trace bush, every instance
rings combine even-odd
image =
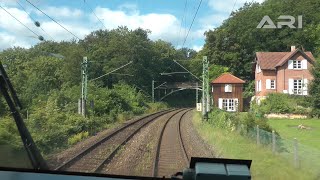
[[[156,102],[154,103],[150,103],[146,104],[148,105],[148,110],[147,108],[146,113],[153,113],[158,111],[163,110],[168,108],[168,105],[166,103],[160,102]]]
[[[89,132],[85,131],[86,132],[81,132],[75,135],[70,137],[69,139],[68,137],[68,144],[71,145],[75,144],[81,141],[89,136]]]
[[[272,93],[268,95],[268,96],[265,100],[261,101],[261,104],[259,105],[252,103],[251,107],[251,111],[262,116],[265,114],[275,113],[284,114],[288,113],[297,114],[302,114],[309,115],[311,111],[310,106],[310,97],[291,95],[279,93]]]
[[[292,100],[292,99],[289,98],[288,95],[279,93],[270,93],[267,98],[261,102],[260,108],[262,113],[264,114],[271,113],[289,113],[293,112],[294,108],[294,104]]]
[[[221,109],[214,109],[213,111],[209,113],[209,123],[213,125],[214,127],[226,129],[230,131],[240,128],[241,125],[245,126],[248,130],[256,127],[256,125],[259,125],[260,129],[262,129],[269,132],[273,132],[272,131],[271,127],[267,124],[267,119],[263,117],[256,117],[254,113],[232,113],[220,110]]]

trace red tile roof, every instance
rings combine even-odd
[[[281,66],[285,63],[293,56],[298,53],[301,53],[304,58],[309,59],[309,60],[314,62],[315,60],[311,52],[304,52],[299,49],[294,50],[296,51],[288,52],[256,52],[256,55],[257,61],[262,69],[265,69],[274,70],[276,67]]]
[[[245,83],[245,81],[229,73],[224,73],[210,83],[215,84],[223,84],[228,83],[233,84],[237,84],[241,83],[241,84]]]

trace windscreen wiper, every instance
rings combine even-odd
[[[0,63],[0,91],[3,95],[9,107],[16,124],[22,141],[29,158],[34,169],[48,170],[48,167],[45,161],[33,140],[31,135],[26,126],[20,114],[19,109],[22,109],[22,106],[14,89],[1,62]]]

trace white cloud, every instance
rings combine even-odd
[[[202,50],[203,46],[203,45],[198,46],[200,45],[193,45],[192,48],[193,49],[198,52],[201,50]]]
[[[150,38],[154,40],[161,39],[166,40],[164,41],[169,41],[175,44],[176,42],[181,41],[182,37],[183,37],[182,32],[186,32],[186,29],[182,28],[180,30],[180,21],[174,16],[170,14],[155,14],[157,13],[142,14],[138,11],[134,11],[134,13],[126,13],[125,11],[117,10],[113,10],[106,8],[96,7],[95,12],[99,18],[103,20],[105,26],[109,29],[117,28],[119,26],[126,26],[130,29],[134,29],[139,28],[148,29],[152,32]],[[189,34],[189,38],[198,38],[204,36],[198,32],[192,32]]]
[[[13,36],[3,32],[0,32],[0,50],[3,49],[11,48],[17,46],[23,47],[25,48],[29,48],[31,46],[30,43],[27,42],[22,40],[21,42],[20,38],[18,41],[17,37]]]
[[[49,22],[45,22],[42,24],[42,28],[56,41],[69,40],[74,38],[75,37],[57,24],[51,21],[47,21]],[[89,33],[94,30],[89,28],[88,27],[77,24],[75,24],[59,23],[61,24],[70,31],[74,34],[81,39],[85,37],[85,35],[89,34]],[[41,31],[45,38],[46,34]],[[50,38],[48,36],[46,39],[50,40]]]
[[[62,19],[77,19],[82,17],[84,13],[81,10],[77,9],[73,9],[66,7],[47,7],[41,10],[50,16],[54,18]],[[39,11],[35,9],[34,8],[35,13],[39,16],[45,16],[44,14]]]
[[[27,35],[33,34],[28,31],[26,33],[26,28],[6,12],[2,9],[1,8],[0,24],[0,28],[16,34]],[[25,12],[20,10],[16,8],[5,8],[6,10],[24,24],[29,27],[30,27],[34,26],[32,21]]]
[[[144,14],[140,13],[137,6],[133,4],[124,4],[116,10],[112,10],[108,8],[96,7],[94,10],[99,19],[103,22],[107,29],[113,29],[119,26],[126,26],[130,29],[142,28],[151,30],[150,38],[153,40],[161,39],[170,42],[174,45],[182,44],[187,29],[180,27],[180,21],[174,15],[167,13],[152,13]],[[91,32],[101,27],[98,20],[93,13],[85,13],[79,9],[64,7],[46,7],[48,8],[43,8],[49,15],[55,18],[65,27],[81,39]],[[29,47],[38,42],[34,34],[32,33],[6,13],[1,11],[0,22],[0,30],[2,42],[1,41],[0,50],[10,46],[19,45],[23,47]],[[49,19],[45,18],[35,10],[33,10],[33,17],[41,22],[41,27],[47,32],[45,33],[39,28],[35,26],[31,18],[21,9],[11,7],[6,9],[27,26],[39,35],[42,35],[47,41],[52,39],[46,34],[49,34],[55,41],[68,40],[74,38],[72,35],[54,22]],[[203,32],[213,26],[204,26],[204,28],[192,30],[189,34],[189,36],[185,45],[190,45],[191,48],[190,42],[200,39],[204,39]]]

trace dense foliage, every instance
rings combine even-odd
[[[309,88],[310,88],[310,93],[312,97],[312,108],[313,106],[312,112],[312,116],[319,118],[320,118],[320,63],[318,62],[317,62],[312,72],[314,79],[311,84]]]
[[[257,124],[262,129],[266,131],[271,132],[272,131],[271,127],[267,124],[267,120],[263,117],[258,117],[253,113],[232,113],[223,111],[215,108],[212,112],[209,113],[209,123],[213,125],[214,127],[226,129],[230,131],[233,131],[240,128],[240,126],[244,126],[247,130],[254,128]]]
[[[153,112],[167,107],[162,103],[151,103],[151,79],[158,81],[195,81],[190,76],[162,77],[160,72],[182,71],[172,60],[177,59],[191,62],[190,58],[194,57],[196,52],[185,48],[177,50],[169,43],[160,40],[152,42],[148,37],[148,31],[140,29],[130,30],[125,27],[120,27],[117,29],[92,32],[81,41],[77,42],[54,42],[48,41],[40,43],[29,49],[25,49],[17,47],[5,50],[0,53],[0,57],[23,105],[21,112],[29,129],[41,151],[47,154],[73,144],[117,122],[124,121],[136,115]],[[0,144],[9,144],[16,149],[22,148],[15,124],[11,117],[3,98],[0,98],[0,114],[1,118],[0,129]],[[78,114],[78,101],[81,91],[81,64],[84,56],[88,57],[89,80],[88,85],[87,118]],[[91,82],[91,80],[119,67],[130,61],[134,62],[130,65],[117,72]],[[189,66],[194,63],[185,63]],[[189,52],[190,57],[185,56]]]
[[[255,52],[260,51],[274,51],[278,52],[290,50],[290,46],[294,45],[298,47],[312,52],[317,58],[320,52],[320,17],[318,11],[320,7],[320,1],[316,0],[306,0],[302,1],[290,0],[267,0],[261,4],[257,3],[247,3],[238,10],[232,13],[231,17],[224,21],[222,25],[213,30],[206,31],[206,41],[203,49],[197,56],[207,55],[211,63],[228,67],[232,73],[246,80],[252,80],[253,78],[252,63],[255,57]],[[283,27],[282,29],[260,29],[256,28],[259,23],[266,14],[276,23],[277,19],[280,15],[290,15],[297,18],[299,14],[303,16],[303,29],[291,29],[287,27]]]
[[[234,13],[218,27],[205,33],[206,41],[203,50],[198,53],[188,48],[176,49],[169,43],[161,40],[153,41],[148,38],[150,31],[141,29],[130,30],[124,26],[111,30],[100,30],[92,32],[81,41],[61,42],[44,41],[29,49],[16,47],[0,52],[0,61],[6,65],[6,70],[23,104],[22,115],[36,142],[44,153],[48,153],[75,143],[116,122],[122,121],[136,115],[165,108],[165,104],[157,103],[153,104],[150,99],[152,79],[158,83],[165,82],[178,82],[189,81],[196,82],[196,79],[188,74],[179,74],[167,76],[159,75],[165,72],[181,72],[185,70],[171,60],[177,60],[197,77],[201,78],[202,72],[202,56],[207,56],[210,62],[209,73],[211,81],[222,73],[229,71],[248,82],[245,91],[245,97],[253,96],[254,88],[252,63],[256,51],[288,51],[291,45],[310,51],[318,58],[320,51],[320,17],[318,13],[320,1],[316,0],[306,0],[302,1],[290,0],[266,0],[263,4],[247,3]],[[320,107],[319,64],[313,72],[315,80],[311,87],[312,102],[292,97],[296,100],[280,95],[272,95],[262,104],[261,113],[283,113],[291,111],[302,111],[312,103],[313,113],[319,117]],[[9,144],[16,148],[20,147],[15,125],[12,120],[3,99],[0,96],[0,144]],[[257,29],[256,27],[265,15],[269,15],[272,20],[276,20],[278,15],[288,14],[294,16],[303,15],[303,29]],[[81,90],[81,64],[84,56],[88,57],[89,62],[88,67],[89,80],[88,91],[88,117],[83,117],[77,114],[78,102]],[[171,105],[181,106],[195,104],[195,92],[191,90],[163,99]],[[117,72],[94,81],[90,81],[131,61],[133,63]],[[250,113],[243,122],[249,124],[263,123]],[[222,118],[221,122],[227,119],[242,119],[235,115],[229,115],[232,117]],[[157,91],[155,95],[159,101],[162,92]]]
[[[278,93],[270,93],[265,100],[262,100],[260,105],[258,105],[253,102],[252,101],[252,105],[251,110],[263,117],[264,114],[276,113],[283,114],[289,113],[309,115],[311,110],[311,98],[309,97],[295,95],[291,95]]]

